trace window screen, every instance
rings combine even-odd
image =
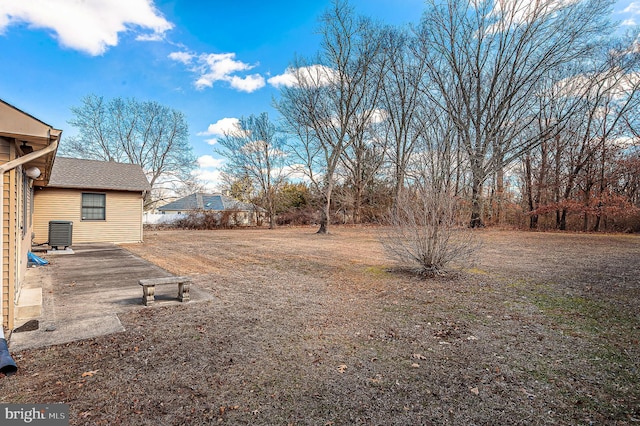
[[[105,210],[106,210],[106,194],[86,193],[82,193],[82,220],[105,220],[106,218]]]

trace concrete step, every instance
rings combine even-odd
[[[42,288],[24,288],[21,290],[16,309],[16,324],[19,325],[28,320],[40,317],[42,312],[42,302],[43,298],[42,293]]]

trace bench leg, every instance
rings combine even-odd
[[[143,296],[142,301],[145,306],[148,306],[154,303],[155,286],[151,285],[147,285],[149,286],[143,286]]]
[[[190,283],[188,282],[183,282],[185,283],[180,283],[178,284],[179,288],[178,299],[182,302],[188,302],[190,299],[190,292],[189,294]]]

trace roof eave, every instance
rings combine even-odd
[[[94,187],[78,185],[70,185],[52,184],[47,185],[48,188],[69,189],[83,190],[96,191],[108,191],[131,192],[142,193],[151,189],[149,188],[144,188],[140,189],[140,188],[135,189],[129,188],[120,188],[98,187]]]

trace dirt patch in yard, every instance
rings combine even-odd
[[[329,235],[317,235],[312,228],[216,231],[147,231],[145,244],[125,246],[130,251],[176,274],[193,276],[194,284],[215,294],[214,301],[141,309],[121,316],[126,332],[64,345],[13,354],[21,369],[16,376],[0,379],[0,402],[65,402],[71,406],[71,424],[256,424],[371,425],[453,424],[640,424],[640,237],[634,236],[478,231],[483,244],[476,266],[458,275],[427,280],[392,271],[377,240],[377,228],[340,228]]]

